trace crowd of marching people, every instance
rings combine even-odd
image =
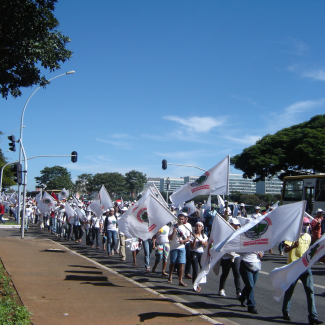
[[[140,249],[144,249],[144,262],[145,272],[159,272],[169,283],[173,283],[173,273],[177,272],[179,286],[187,286],[183,279],[192,279],[193,285],[202,267],[202,257],[204,252],[209,250],[209,238],[211,234],[214,218],[220,216],[236,231],[249,222],[271,212],[276,206],[268,207],[262,214],[259,206],[255,206],[255,213],[248,215],[245,209],[245,204],[234,205],[232,210],[221,201],[219,203],[219,212],[213,205],[208,209],[200,203],[193,208],[194,202],[186,208],[169,207],[170,213],[175,218],[161,227],[152,237],[143,239],[137,236],[128,236],[120,229],[119,221],[123,218],[123,214],[132,209],[136,202],[114,202],[110,208],[99,210],[103,213],[96,213],[96,209],[91,206],[91,202],[86,203],[76,198],[69,199],[68,191],[63,190],[58,197],[41,196],[27,199],[25,211],[25,228],[27,232],[29,224],[36,224],[42,229],[67,241],[72,240],[79,244],[84,236],[86,242],[92,249],[105,251],[108,257],[119,256],[122,262],[126,260],[127,248],[131,251],[134,265],[137,265],[137,255]],[[236,296],[242,307],[247,307],[249,313],[258,314],[254,297],[254,290],[258,277],[264,252],[258,251],[243,253],[234,252],[225,253],[220,260],[218,266],[221,272],[219,287],[219,296],[226,296],[225,285],[231,269],[236,291]],[[318,240],[325,233],[325,221],[322,209],[318,209],[315,218],[304,216],[303,223],[299,240],[295,242],[283,240],[279,245],[279,254],[288,253],[288,265],[302,257],[311,244]],[[323,323],[318,318],[315,303],[311,269],[307,269],[286,291],[284,297],[282,311],[284,320],[292,320],[289,312],[294,288],[299,278],[302,282],[306,293],[310,325]],[[12,197],[3,199],[0,208],[0,221],[4,222],[2,218],[5,210],[10,211],[17,221],[17,200]],[[154,264],[151,270],[150,259],[153,250],[155,254]],[[202,287],[198,283],[194,288],[195,292],[200,292]],[[166,268],[169,260],[169,269]]]

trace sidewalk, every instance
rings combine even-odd
[[[99,264],[81,256],[50,240],[32,238],[6,237],[0,239],[0,257],[14,284],[23,303],[32,314],[31,319],[34,325],[42,324],[67,324],[71,325],[94,324],[123,324],[127,325],[146,324],[212,324],[206,320],[178,306],[174,303],[143,288]],[[216,321],[214,324],[221,324]]]

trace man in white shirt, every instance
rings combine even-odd
[[[170,271],[168,279],[168,283],[172,283],[172,274],[174,270],[175,264],[178,264],[179,286],[188,286],[182,281],[183,277],[184,267],[186,260],[185,248],[185,244],[190,240],[190,235],[187,235],[188,229],[184,225],[187,214],[181,211],[178,216],[178,223],[173,226],[170,230],[169,234],[170,248]]]

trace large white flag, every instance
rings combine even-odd
[[[103,210],[107,210],[108,209],[113,208],[113,204],[109,195],[106,190],[105,186],[103,184],[99,192],[98,197],[99,199]]]
[[[225,158],[215,166],[206,172],[198,179],[192,183],[189,182],[184,185],[176,190],[170,197],[171,201],[177,206],[199,195],[219,194],[221,195],[228,194],[229,167],[229,162],[230,158],[228,156]]]
[[[162,204],[168,208],[168,204],[167,203],[154,183],[152,183],[149,188],[150,188],[151,192]]]
[[[74,218],[76,214],[76,213],[71,207],[68,202],[65,202],[65,212],[67,215],[67,221],[69,224],[73,224],[74,222]]]
[[[45,213],[52,210],[55,206],[53,197],[49,194],[46,192],[44,192],[43,197],[39,203],[38,206],[38,210],[39,208],[40,212],[44,214]]]
[[[202,268],[195,281],[192,287],[196,290],[200,282],[209,272],[225,253],[223,252],[218,252],[214,250],[215,245],[216,246],[228,237],[235,231],[233,227],[218,214],[216,214],[213,221],[212,228],[209,240],[207,245],[202,256],[201,262]]]
[[[295,241],[299,238],[306,204],[306,201],[299,202],[285,205],[279,207],[267,214],[252,220],[240,228],[215,249],[218,251],[229,252],[248,252],[268,250],[272,248],[279,242],[284,240]]]
[[[98,218],[102,216],[103,212],[102,206],[100,200],[94,200],[89,206],[89,208],[96,216]]]
[[[59,201],[63,201],[61,200],[66,199],[69,197],[69,190],[66,190],[64,187],[60,193],[59,193],[58,197]]]
[[[278,302],[282,296],[292,283],[304,272],[308,269],[324,255],[325,255],[325,234],[320,239],[315,242],[303,255],[301,258],[285,266],[275,269],[269,273],[269,277],[273,285],[276,290],[274,298]]]
[[[175,218],[173,214],[163,205],[159,201],[156,197],[149,193],[149,196],[139,204],[132,207],[132,211],[126,217],[122,216],[118,221],[118,225],[120,230],[128,237],[138,237],[144,240],[150,239],[165,225],[170,222]]]

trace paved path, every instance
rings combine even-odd
[[[102,265],[84,257],[51,240],[31,237],[20,239],[16,229],[14,234],[0,238],[0,257],[6,269],[10,275],[23,303],[32,314],[32,324],[79,324],[129,324],[222,324],[217,321],[210,321],[199,315],[193,310],[181,308],[178,304],[132,281]]]

